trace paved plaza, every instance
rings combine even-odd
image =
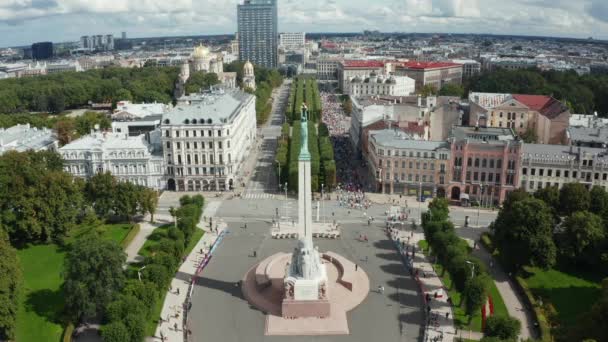
[[[264,336],[265,315],[250,306],[242,296],[238,282],[252,265],[277,252],[288,252],[292,250],[296,241],[292,239],[282,240],[272,239],[269,235],[273,208],[266,208],[273,203],[257,203],[258,207],[270,212],[266,221],[249,201],[231,200],[223,203],[216,214],[226,220],[229,232],[213,256],[212,260],[197,281],[193,294],[193,304],[190,315],[191,321],[192,341],[252,341],[284,341],[286,337]],[[320,251],[332,251],[358,263],[368,274],[372,291],[362,304],[348,314],[350,335],[330,336],[302,336],[290,337],[289,341],[417,341],[422,337],[424,320],[422,300],[415,282],[406,270],[393,244],[384,232],[380,221],[373,225],[347,223],[342,226],[342,239],[314,239]],[[244,220],[229,220],[239,213],[252,215],[244,229]],[[358,241],[359,234],[367,234],[368,242]],[[376,291],[379,285],[384,287],[383,294]]]

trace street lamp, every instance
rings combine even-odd
[[[321,187],[321,215],[323,218],[323,223],[325,223],[324,210],[324,204],[323,206],[324,197],[323,199],[324,193],[324,185],[322,182]]]
[[[147,267],[145,266],[144,266],[140,268],[137,273],[138,273],[138,278],[141,283],[141,271],[145,269]]]
[[[288,186],[288,182],[285,182],[284,186],[285,194],[285,214],[286,220],[288,216],[287,201],[287,194]]]
[[[483,202],[479,202],[478,204],[477,221],[477,227],[479,228],[480,213],[481,203]],[[482,182],[480,185],[480,199],[484,200],[483,199],[484,184]]]
[[[471,272],[471,279],[474,278],[475,264],[473,262],[466,260],[468,261],[464,261],[472,267]]]
[[[422,197],[422,177],[419,173],[419,210],[420,224],[422,224],[422,213],[421,209]]]

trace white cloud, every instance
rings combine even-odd
[[[357,32],[366,29],[378,29],[384,31],[425,32],[459,32],[577,36],[581,37],[602,35],[608,39],[608,0],[389,0],[279,0],[279,30],[284,31],[299,31],[316,32],[330,31]],[[30,43],[35,40],[75,40],[83,34],[128,32],[133,36],[230,33],[236,31],[236,4],[243,0],[0,0],[0,45]]]

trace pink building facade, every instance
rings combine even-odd
[[[509,192],[515,190],[519,184],[520,157],[523,142],[519,140],[511,129],[507,128],[466,127],[458,126],[453,128],[449,139],[451,150],[450,156],[451,178],[446,196],[452,201],[474,200],[484,205],[499,204],[503,202]]]

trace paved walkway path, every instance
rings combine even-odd
[[[149,219],[145,219],[145,220],[139,223],[140,229],[138,233],[127,247],[125,251],[127,255],[127,263],[132,263],[142,261],[143,257],[138,254],[140,250],[143,246],[148,238],[156,228],[167,223],[164,219],[160,217],[156,217],[157,221],[153,223],[149,223]]]
[[[427,325],[425,329],[425,337],[422,341],[433,341],[436,337],[438,341],[446,341],[450,342],[454,341],[456,332],[454,327],[452,306],[447,302],[448,296],[439,277],[433,269],[431,264],[423,253],[419,252],[417,245],[419,241],[424,239],[424,235],[421,231],[401,230],[393,230],[391,237],[396,243],[402,255],[406,264],[411,270],[420,287],[424,300],[427,305]],[[412,256],[412,250],[415,251]]]
[[[485,249],[484,247],[477,244],[479,247],[473,251],[474,255],[483,261],[486,265],[495,282],[497,288],[507,308],[507,310],[510,316],[517,319],[521,322],[521,331],[519,337],[524,340],[535,336],[533,315],[530,312],[524,305],[522,299],[516,291],[512,281],[497,262],[493,261],[491,256]],[[490,263],[492,260],[492,267],[490,267]]]
[[[164,341],[175,342],[185,341],[184,336],[184,303],[188,295],[190,285],[198,269],[204,261],[206,256],[210,254],[212,247],[220,236],[228,226],[221,219],[213,218],[213,230],[210,230],[209,223],[205,222],[205,218],[213,217],[219,206],[221,202],[213,201],[207,204],[203,213],[203,217],[199,223],[198,228],[205,230],[205,233],[185,260],[172,280],[170,289],[166,295],[161,314],[162,321],[157,328],[155,334],[152,338],[148,338],[147,341],[162,341],[160,336],[164,337]]]

